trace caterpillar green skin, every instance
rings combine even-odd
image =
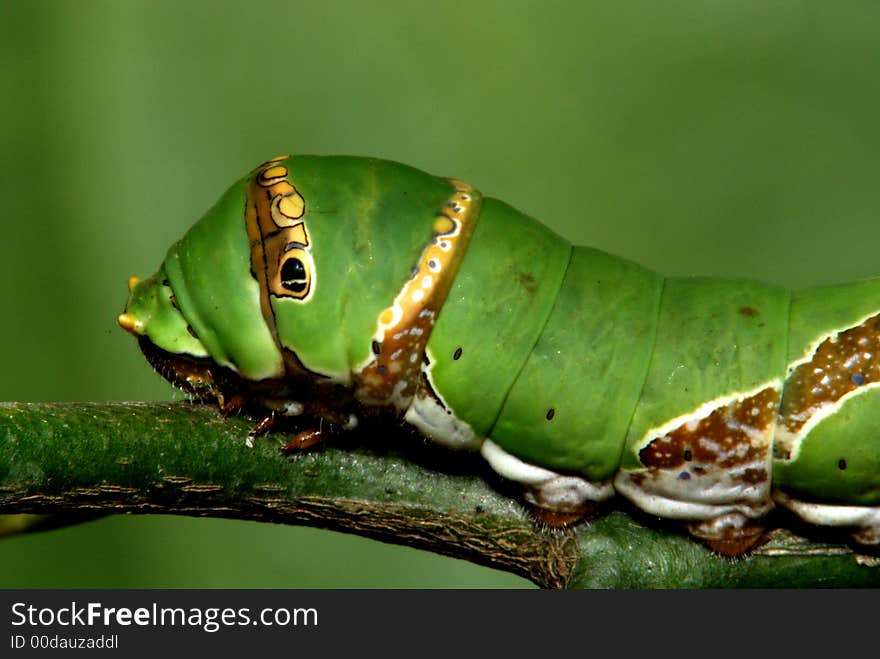
[[[369,158],[300,156],[270,160],[236,183],[168,253],[156,276],[130,282],[130,297],[119,324],[138,337],[148,359],[173,384],[227,408],[242,402],[275,413],[320,418],[349,428],[367,413],[398,416],[438,443],[459,449],[479,450],[498,473],[523,485],[530,504],[561,519],[582,514],[592,503],[619,493],[650,514],[684,520],[691,532],[727,554],[743,552],[760,535],[762,518],[778,502],[813,524],[847,527],[862,544],[880,541],[880,280],[794,292],[747,280],[669,278],[591,248],[573,246],[535,220],[459,181],[435,177],[404,165]]]

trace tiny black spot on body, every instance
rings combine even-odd
[[[838,462],[838,467],[841,471],[846,470],[847,466],[847,463],[845,459],[841,458]]]
[[[685,449],[683,453],[683,459],[686,461],[691,461],[693,457],[693,455],[691,449]]]
[[[371,345],[372,351],[375,355],[377,355],[381,354],[381,345],[378,341],[374,340],[373,340]]]
[[[546,415],[546,419],[549,421],[553,419],[555,415],[555,408],[551,408],[547,411]]]
[[[453,360],[459,360],[462,354],[462,348],[458,347],[454,352],[453,356]]]

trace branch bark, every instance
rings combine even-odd
[[[60,514],[80,519],[111,513],[153,513],[224,517],[321,527],[433,551],[518,574],[543,587],[614,587],[835,586],[880,585],[880,559],[858,554],[841,542],[842,536],[825,536],[814,529],[800,529],[809,539],[784,530],[773,531],[768,542],[746,558],[731,560],[714,554],[679,531],[622,505],[604,511],[597,519],[564,532],[539,529],[516,500],[515,491],[495,477],[477,456],[454,453],[392,431],[383,436],[355,435],[346,444],[284,458],[278,451],[280,438],[266,437],[248,449],[243,441],[253,423],[243,418],[223,419],[213,408],[185,403],[0,403],[0,513]]]

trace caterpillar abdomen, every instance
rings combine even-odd
[[[270,160],[237,184],[169,253],[157,276],[134,284],[121,325],[138,336],[148,357],[172,383],[222,404],[241,397],[266,410],[325,419],[350,428],[362,414],[386,413],[402,417],[432,439],[455,448],[480,450],[499,474],[523,484],[531,504],[560,515],[579,515],[589,503],[620,493],[651,514],[688,521],[690,531],[732,554],[752,543],[775,499],[812,523],[851,527],[861,542],[880,543],[880,422],[877,384],[880,380],[880,280],[796,292],[745,280],[669,278],[591,248],[574,247],[533,219],[463,183],[434,177],[396,163],[360,158],[298,157]]]

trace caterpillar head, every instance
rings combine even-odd
[[[157,276],[131,284],[130,299],[119,324],[140,338],[142,349],[157,370],[176,385],[220,398],[229,380],[251,390],[284,386],[301,400],[321,389],[344,399],[347,388],[363,403],[406,409],[420,381],[423,353],[435,320],[452,283],[480,210],[479,193],[461,182],[437,178],[396,163],[359,158],[298,156],[268,160],[238,182],[169,250]]]
[[[175,297],[163,269],[155,275],[145,280],[132,276],[129,280],[129,298],[124,311],[117,319],[120,326],[138,339],[139,345],[147,360],[161,375],[175,386],[198,399],[223,399],[219,383],[223,380],[204,346],[178,308]]]
[[[237,390],[239,381],[260,381],[280,376],[284,370],[281,354],[261,314],[259,287],[251,272],[250,244],[242,216],[246,183],[244,179],[234,184],[206,214],[170,249],[156,274],[144,280],[133,277],[129,280],[129,296],[124,312],[117,320],[121,327],[138,338],[140,346],[150,364],[171,383],[200,399],[216,399],[221,402]]]

